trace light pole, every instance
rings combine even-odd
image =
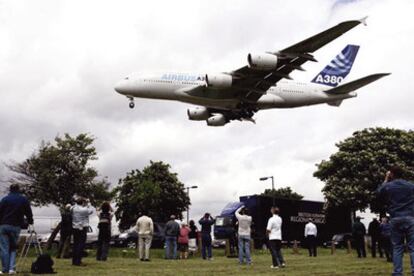
[[[187,190],[187,195],[189,199],[189,193],[190,189],[196,189],[199,187],[197,186],[186,186],[188,187],[183,188]],[[189,222],[189,205],[187,208],[187,225]]]
[[[273,176],[269,176],[267,177],[262,177],[258,180],[263,181],[265,181],[270,178],[271,178],[272,182],[272,190],[273,206],[273,208],[275,204],[274,189],[274,178]]]

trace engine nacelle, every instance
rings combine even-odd
[[[231,87],[233,80],[232,76],[227,74],[219,73],[217,74],[206,74],[205,79],[206,83],[208,87],[219,88],[226,88]]]
[[[277,63],[278,63],[278,59],[276,55],[266,53],[262,54],[255,54],[249,53],[247,59],[249,67],[258,70],[271,70],[276,69]]]
[[[207,119],[207,125],[210,126],[223,126],[228,123],[228,122],[225,116],[221,114],[216,114]]]
[[[204,120],[208,119],[210,117],[210,113],[208,112],[207,108],[203,107],[197,107],[193,108],[189,108],[187,111],[188,116],[189,120],[198,120],[196,121]]]

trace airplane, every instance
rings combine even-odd
[[[310,83],[298,82],[293,81],[289,74],[295,70],[304,71],[302,65],[308,61],[317,62],[312,53],[362,23],[366,26],[366,17],[359,20],[346,21],[280,51],[260,53],[249,53],[247,57],[247,65],[232,72],[199,74],[183,73],[159,73],[145,74],[133,73],[129,75],[115,85],[115,90],[130,100],[129,107],[134,108],[134,97],[167,100],[173,100],[198,105],[187,110],[188,119],[199,121],[206,121],[208,126],[223,126],[233,120],[248,121],[255,123],[254,114],[260,110],[276,108],[291,108],[325,103],[332,106],[340,106],[343,100],[358,96],[354,91],[389,74],[385,73],[374,74],[343,84],[341,83],[349,73],[359,49],[358,45],[347,45]]]

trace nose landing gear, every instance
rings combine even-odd
[[[134,99],[132,97],[128,97],[129,101],[130,99],[129,106],[132,110],[135,106]]]

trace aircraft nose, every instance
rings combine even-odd
[[[115,91],[116,91],[121,94],[123,94],[125,91],[126,86],[124,81],[122,80],[120,81],[117,83],[116,83],[114,87]]]

